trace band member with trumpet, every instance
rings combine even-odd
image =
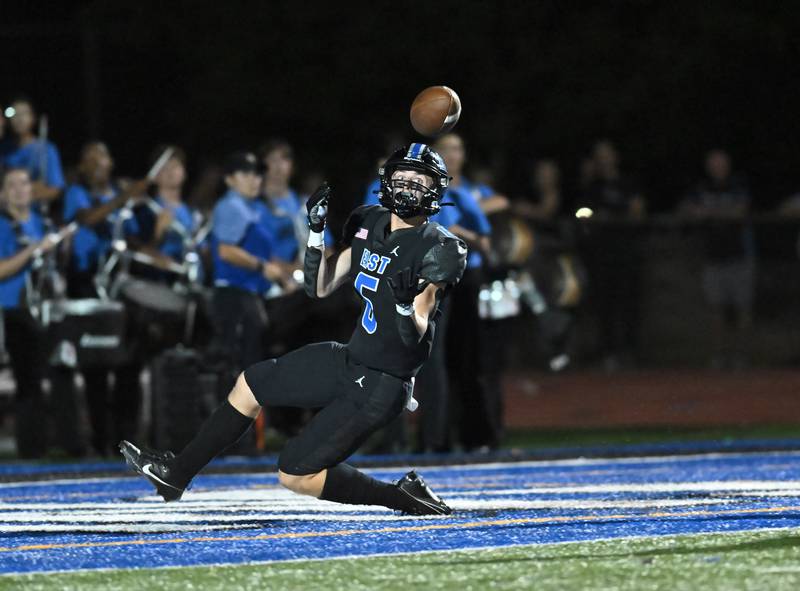
[[[145,195],[150,182],[148,178],[133,182],[119,192],[112,181],[113,160],[107,146],[101,142],[93,141],[83,147],[79,164],[80,182],[69,187],[65,195],[64,217],[67,222],[76,221],[80,226],[72,241],[72,248],[68,270],[68,293],[71,298],[96,298],[95,276],[112,249],[112,231],[118,212],[131,198]],[[91,444],[97,454],[104,455],[109,452],[109,444],[116,439],[109,437],[108,416],[110,412],[116,438],[134,432],[141,395],[139,380],[140,364],[134,360],[129,364],[115,369],[114,391],[109,391],[109,368],[94,368],[82,370],[92,430]],[[123,223],[126,237],[134,236],[139,230],[132,216]]]
[[[0,183],[0,279],[0,302],[5,322],[5,337],[16,387],[15,420],[15,434],[18,455],[23,458],[41,457],[45,452],[47,441],[43,434],[42,421],[44,404],[42,386],[46,365],[46,354],[38,327],[25,302],[26,283],[28,284],[33,259],[55,247],[58,239],[52,235],[45,235],[44,221],[32,208],[33,186],[28,169],[11,167],[5,170]]]
[[[12,101],[6,111],[14,138],[9,145],[10,151],[4,156],[5,165],[10,168],[26,168],[33,183],[33,199],[40,202],[51,202],[59,198],[65,186],[65,182],[59,152],[56,146],[47,139],[47,120],[44,116],[38,118],[39,125],[38,136],[36,131],[37,115],[31,101],[21,97]]]

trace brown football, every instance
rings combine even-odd
[[[461,113],[461,102],[456,92],[445,86],[433,86],[425,89],[418,94],[411,105],[410,116],[412,125],[417,132],[424,136],[435,137],[451,130],[457,122]]]

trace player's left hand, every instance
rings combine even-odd
[[[327,182],[323,182],[314,192],[309,198],[306,204],[309,228],[314,232],[321,233],[325,228],[329,200],[332,190],[330,186]]]
[[[397,304],[405,306],[412,305],[416,297],[429,285],[429,281],[420,281],[420,276],[409,267],[399,271],[387,279],[388,284],[393,293]]]

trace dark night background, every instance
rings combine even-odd
[[[5,3],[0,35],[3,64],[0,96],[5,102],[21,91],[50,117],[51,138],[60,146],[66,166],[73,165],[81,142],[96,136],[107,141],[115,155],[119,174],[142,174],[153,145],[172,140],[188,148],[193,172],[237,147],[256,147],[266,136],[286,136],[296,147],[301,170],[321,169],[342,192],[359,199],[390,134],[411,134],[407,110],[416,92],[431,84],[447,84],[458,91],[465,109],[457,130],[467,138],[471,162],[494,167],[499,189],[511,195],[525,194],[526,164],[539,155],[558,157],[568,183],[575,177],[579,160],[596,137],[607,136],[618,142],[625,169],[635,174],[654,210],[667,210],[700,171],[704,151],[713,145],[730,148],[736,168],[746,173],[754,190],[756,209],[767,210],[799,185],[796,101],[800,88],[796,67],[800,53],[793,33],[800,30],[800,11],[793,2],[677,1],[669,2],[607,2],[597,5],[557,2],[358,2],[336,3],[179,1],[46,3],[21,9]]]

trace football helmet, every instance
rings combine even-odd
[[[407,147],[400,148],[391,155],[379,170],[380,188],[379,200],[382,205],[403,219],[422,215],[430,216],[437,213],[441,206],[440,202],[449,184],[450,178],[445,164],[440,155],[426,144],[414,143]],[[433,180],[433,187],[428,187],[420,183],[408,180],[392,179],[393,174],[399,170],[411,170],[430,176]]]

